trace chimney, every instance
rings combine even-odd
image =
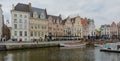
[[[32,9],[31,3],[29,3],[29,11],[33,10]]]

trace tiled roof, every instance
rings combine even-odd
[[[82,19],[81,21],[82,25],[87,25],[87,19]]]
[[[111,27],[116,26],[118,25],[114,22],[112,22]]]

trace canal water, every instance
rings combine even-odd
[[[32,49],[23,50],[9,51],[0,51],[0,61],[120,61],[120,53],[116,53],[102,52],[99,51],[100,48],[86,47],[81,48],[79,47],[70,48],[62,47],[54,47],[50,48],[46,48]]]

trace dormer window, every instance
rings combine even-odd
[[[35,12],[37,11],[33,12],[33,18],[38,18],[37,12]]]
[[[41,19],[45,19],[45,17],[44,13],[41,13],[40,17]]]

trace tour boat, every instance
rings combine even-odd
[[[105,43],[102,49],[100,49],[100,51],[107,52],[113,52],[120,53],[120,43],[107,43],[106,45]]]
[[[60,46],[65,47],[79,47],[87,45],[86,44],[86,43],[81,44],[83,43],[61,43]]]

